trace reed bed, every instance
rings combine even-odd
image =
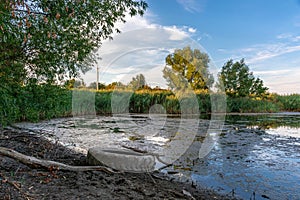
[[[0,105],[0,125],[4,126],[17,121],[31,121],[35,122],[43,119],[47,119],[77,115],[94,114],[131,113],[148,113],[152,106],[157,105],[161,105],[167,114],[181,114],[184,109],[191,113],[209,113],[218,111],[223,112],[251,112],[260,113],[258,112],[300,111],[300,94],[284,95],[271,94],[268,98],[260,99],[251,97],[237,98],[230,98],[224,99],[221,94],[213,93],[209,93],[206,91],[195,91],[192,98],[175,93],[169,90],[155,89],[147,89],[132,91],[124,89],[114,90],[101,90],[75,89],[71,90],[55,85],[49,85],[45,84],[37,85],[32,84],[26,86],[13,88],[9,87],[1,86],[0,91],[1,98]],[[188,108],[189,105],[193,105],[194,110]],[[195,98],[198,105],[195,107]]]

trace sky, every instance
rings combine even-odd
[[[208,54],[211,60],[209,70],[215,77],[225,63],[231,59],[238,61],[243,58],[255,76],[263,80],[269,91],[283,94],[300,93],[300,0],[201,0],[146,0],[149,7],[143,17],[136,16],[134,17],[126,16],[126,23],[117,23],[116,26],[120,28],[123,33],[114,35],[113,41],[104,41],[98,52],[101,59],[97,63],[100,73],[100,82],[109,83],[114,81],[129,82],[133,76],[141,73],[145,75],[147,83],[152,86],[166,87],[166,83],[162,75],[162,71],[165,66],[165,57],[176,49],[188,46],[199,49]],[[96,80],[96,65],[92,70],[82,77],[87,84]]]

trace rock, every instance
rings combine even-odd
[[[101,147],[93,147],[88,150],[87,161],[90,165],[104,165],[111,168],[119,171],[132,172],[150,172],[154,170],[155,164],[155,157],[152,155],[148,155],[130,150],[124,149],[112,149],[114,148],[108,149],[109,148],[104,149]]]

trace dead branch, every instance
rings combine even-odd
[[[14,150],[8,148],[2,147],[0,147],[0,155],[6,156],[17,160],[22,163],[30,166],[47,168],[47,169],[51,168],[55,168],[59,170],[70,171],[103,171],[109,173],[118,173],[118,172],[108,167],[102,166],[73,166],[54,161],[39,159],[35,157],[25,155]]]

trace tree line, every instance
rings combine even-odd
[[[87,86],[85,82],[81,79],[75,79],[67,80],[64,84],[65,87],[69,89],[76,88],[80,88],[95,89],[104,90],[123,89],[130,89],[134,90],[143,89],[151,89],[151,87],[147,85],[145,76],[143,74],[139,74],[134,77],[132,77],[132,80],[127,84],[125,84],[119,81],[117,81],[107,84],[99,82],[98,83],[98,88],[97,86],[97,82],[92,82]]]
[[[209,65],[210,59],[208,55],[198,49],[192,49],[188,46],[181,49],[176,49],[173,53],[166,56],[165,61],[166,64],[163,70],[163,76],[166,80],[169,88],[172,90],[183,90],[189,88],[196,90],[201,90],[208,93],[215,83],[220,93],[222,91],[232,98],[237,97],[258,97],[263,98],[268,95],[268,88],[264,86],[263,80],[257,77],[249,70],[249,66],[245,63],[244,59],[235,62],[231,59],[224,64],[218,75],[218,80],[215,81],[213,76],[209,71]],[[146,83],[145,75],[140,74],[135,77],[133,77],[129,84],[126,85],[120,82],[113,82],[107,85],[99,83],[98,88],[101,89],[127,88],[138,89],[142,88],[147,89],[151,89]],[[97,88],[95,81],[88,86],[86,86],[83,81],[73,79],[71,83],[67,82],[72,87],[85,87],[93,89]]]
[[[174,50],[174,53],[168,55],[165,60],[166,66],[163,70],[164,77],[167,81],[170,88],[182,89],[189,87],[193,89],[209,90],[215,84],[219,91],[225,91],[226,94],[231,97],[245,97],[249,96],[256,97],[263,97],[268,93],[268,88],[264,86],[263,82],[260,78],[256,78],[250,70],[243,59],[235,62],[231,59],[224,64],[218,75],[218,80],[215,81],[212,75],[209,71],[209,65],[210,59],[208,55],[198,49],[192,49],[188,46],[181,49]]]

